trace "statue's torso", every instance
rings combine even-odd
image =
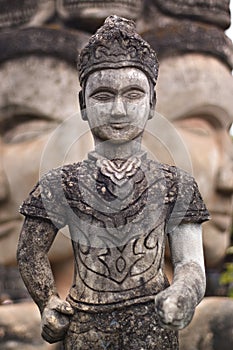
[[[163,271],[163,266],[166,232],[182,222],[201,222],[205,220],[208,214],[200,195],[196,184],[192,177],[179,169],[148,160],[144,155],[126,160],[118,159],[111,161],[91,155],[85,162],[65,166],[51,171],[44,176],[20,209],[24,215],[36,216],[51,221],[58,229],[68,224],[72,240],[75,260],[75,273],[73,286],[70,291],[69,300],[73,306],[80,309],[93,311],[106,308],[110,305],[120,306],[121,304],[128,305],[149,300],[156,294],[167,287],[168,283]]]
[[[129,163],[128,170],[121,169],[123,162],[115,161],[109,164],[96,163],[87,161],[81,164],[78,174],[79,181],[78,188],[80,197],[72,211],[68,221],[71,234],[76,261],[76,270],[75,283],[70,292],[71,299],[77,302],[79,308],[87,309],[104,306],[111,303],[115,303],[119,305],[124,302],[129,304],[149,299],[167,286],[167,281],[162,271],[165,240],[165,225],[168,214],[167,199],[167,188],[164,173],[154,167],[151,170],[148,161],[140,161],[140,165]],[[115,165],[118,171],[114,170]]]

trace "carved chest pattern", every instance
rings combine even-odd
[[[70,227],[77,263],[78,276],[88,288],[94,291],[109,291],[120,292],[142,286],[150,280],[158,273],[164,248],[164,226],[166,211],[164,204],[165,200],[165,178],[152,176],[137,157],[126,161],[120,160],[109,161],[104,159],[93,162],[88,161],[83,163],[78,172],[79,183],[78,188],[80,199],[72,209],[78,217],[74,218]]]

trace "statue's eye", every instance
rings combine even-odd
[[[113,93],[104,91],[105,92],[98,92],[91,95],[92,98],[98,101],[103,101],[101,102],[110,101],[114,98],[114,94]]]
[[[139,90],[134,90],[132,91],[128,91],[124,93],[124,97],[128,98],[126,99],[134,100],[139,99],[143,97],[144,97],[145,93],[143,91]]]
[[[45,117],[28,114],[18,115],[16,114],[6,118],[1,118],[0,123],[0,135],[4,143],[8,144],[19,143],[34,139],[44,135],[53,130],[57,124],[53,121]]]

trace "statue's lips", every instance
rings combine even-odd
[[[0,222],[0,239],[12,233],[12,231],[13,231],[17,228],[19,224],[19,220],[12,220],[8,221]]]
[[[113,128],[118,129],[122,129],[130,126],[131,125],[127,122],[119,122],[117,123],[113,122],[115,123],[110,123],[110,126]]]

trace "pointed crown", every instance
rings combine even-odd
[[[115,16],[109,16],[105,21],[103,26],[99,28],[97,32],[90,39],[88,43],[81,52],[79,57],[78,64],[80,83],[83,86],[88,76],[93,72],[100,69],[112,68],[133,67],[138,68],[144,72],[151,80],[154,85],[156,84],[158,73],[158,60],[155,52],[146,41],[142,39],[140,35],[136,33],[135,23],[132,21],[113,15]]]

